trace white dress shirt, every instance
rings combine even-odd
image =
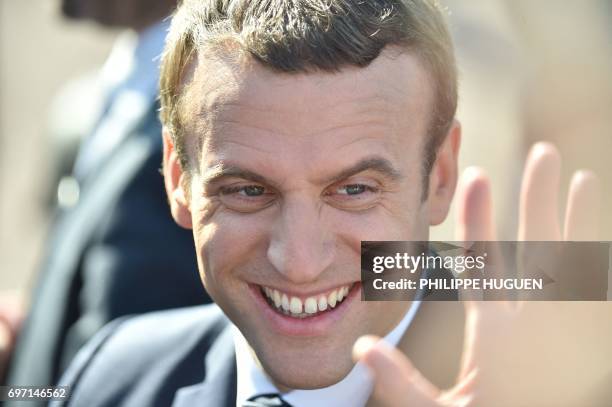
[[[294,407],[335,407],[339,405],[346,406],[364,406],[369,398],[372,388],[372,378],[364,364],[357,363],[347,376],[339,382],[328,387],[312,390],[293,390],[284,394],[279,391],[255,361],[247,341],[238,329],[234,325],[234,337],[237,367],[237,396],[236,403],[237,407],[242,407],[243,402],[254,396],[269,393],[280,394],[284,400]],[[412,303],[405,316],[391,332],[384,337],[384,341],[396,346],[412,321],[420,305],[420,301],[418,300]]]

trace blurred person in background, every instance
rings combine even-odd
[[[170,215],[164,193],[162,178],[158,171],[162,160],[161,130],[157,115],[158,57],[162,50],[168,22],[163,20],[177,4],[175,0],[62,0],[63,15],[76,20],[92,20],[106,27],[118,27],[128,29],[119,38],[97,78],[99,91],[87,95],[82,99],[100,108],[100,113],[80,145],[70,176],[62,178],[58,190],[59,210],[48,240],[48,249],[26,321],[18,334],[6,377],[7,383],[18,385],[53,385],[80,347],[107,322],[122,315],[204,303],[210,301],[199,283],[191,234],[175,225]],[[5,360],[17,333],[14,311],[2,311],[3,331],[7,332],[3,351]],[[63,154],[64,158],[70,160],[70,154]]]

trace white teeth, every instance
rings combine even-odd
[[[284,311],[289,311],[290,307],[288,298],[286,294],[283,294],[281,300],[281,304]]]
[[[301,314],[302,312],[302,302],[299,298],[293,297],[292,296],[290,303],[290,312],[294,314]]]
[[[300,318],[304,318],[308,316],[334,308],[346,298],[350,290],[350,286],[343,286],[323,295],[308,297],[303,300],[298,297],[291,297],[275,289],[267,287],[262,287],[262,291],[272,304],[278,309],[284,311],[285,314]]]
[[[325,311],[327,308],[327,300],[326,296],[322,296],[319,298],[318,305],[318,310],[321,311]]]
[[[329,294],[327,302],[331,308],[333,308],[335,307],[337,300],[337,292],[338,291],[334,290]]]
[[[311,297],[307,298],[304,304],[304,311],[308,314],[313,314],[317,312],[318,305],[317,301],[314,297]]]
[[[273,294],[272,297],[276,308],[280,308],[282,303],[281,297],[278,291],[277,290],[273,290]]]

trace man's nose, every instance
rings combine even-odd
[[[271,238],[267,253],[268,258],[272,265],[291,282],[295,284],[302,284],[316,281],[320,274],[331,265],[334,254],[335,246],[329,223],[321,218],[320,209],[315,202],[296,198],[284,202],[282,207],[281,214],[277,219],[272,231]]]

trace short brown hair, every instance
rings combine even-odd
[[[425,146],[424,172],[426,181],[433,165],[438,147],[448,131],[455,116],[457,100],[457,77],[452,42],[441,10],[435,0],[187,0],[183,0],[175,13],[162,57],[160,85],[161,109],[160,120],[170,131],[182,166],[186,169],[188,164],[180,111],[183,74],[193,57],[206,47],[224,44],[231,40],[239,50],[272,70],[289,73],[321,71],[337,71],[346,66],[366,66],[375,59],[386,46],[396,45],[416,53],[425,64],[435,88],[435,97],[429,129],[430,137]]]

